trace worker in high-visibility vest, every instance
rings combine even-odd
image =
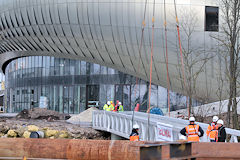
[[[139,141],[139,135],[138,131],[139,129],[139,125],[138,124],[134,124],[133,126],[132,133],[130,135],[130,141]]]
[[[114,111],[114,105],[113,101],[110,101],[110,107],[111,111]]]
[[[114,110],[114,112],[117,112],[119,107],[119,100],[117,100],[116,103]]]
[[[104,105],[103,110],[108,111],[112,111],[110,109],[110,105],[111,105],[110,101],[108,101],[107,104]]]
[[[216,116],[214,116],[212,120],[212,123],[210,124],[209,125],[206,132],[207,136],[210,140],[212,142],[217,142],[218,131],[217,120],[218,122],[218,117]]]
[[[180,132],[182,135],[187,136],[189,142],[199,142],[199,137],[202,137],[204,133],[204,132],[201,127],[197,124],[195,124],[195,119],[194,117],[190,117],[189,119],[190,123],[189,125],[183,128]]]
[[[118,112],[123,112],[124,111],[123,106],[121,103],[122,102],[117,103],[119,104],[118,108]]]

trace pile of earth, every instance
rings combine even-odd
[[[97,108],[93,107],[90,108],[84,111],[77,115],[72,116],[71,118],[66,121],[73,124],[81,124],[81,122],[87,122],[91,123],[92,121],[92,112],[98,110]]]
[[[50,122],[44,119],[27,119],[7,118],[0,118],[1,123],[0,124],[0,137],[3,138],[13,137],[20,138],[29,138],[31,132],[40,131],[44,133],[44,138],[56,139],[57,138],[78,139],[96,139],[103,140],[110,139],[110,134],[105,132],[95,130],[91,128],[82,128],[81,126],[73,124],[68,123],[67,124],[65,120],[57,120]]]
[[[110,139],[110,134],[106,132],[98,131],[91,128],[86,128],[80,123],[75,123],[80,121],[83,122],[91,123],[92,119],[92,112],[97,109],[92,107],[79,114],[74,116],[70,118],[69,114],[64,114],[54,111],[41,108],[35,108],[27,110],[25,109],[19,113],[16,117],[10,118],[4,117],[0,117],[0,138],[14,137],[29,138],[31,132],[37,132],[44,133],[44,138],[52,138],[50,139],[59,138],[84,139],[99,139],[101,140]],[[70,119],[67,122],[66,119]],[[74,122],[73,123],[68,122]]]
[[[16,117],[16,118],[21,119],[39,119],[56,120],[65,120],[70,118],[70,115],[69,114],[61,113],[51,110],[47,110],[46,108],[33,108],[28,110],[26,109],[22,110]]]

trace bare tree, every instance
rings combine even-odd
[[[237,92],[237,79],[239,76],[239,70],[238,63],[240,56],[239,58],[240,45],[239,41],[240,21],[240,1],[238,0],[221,0],[221,2],[220,6],[222,10],[222,14],[223,22],[220,33],[221,36],[216,39],[221,43],[222,48],[225,52],[224,58],[226,63],[226,70],[225,74],[228,79],[229,85],[229,100],[228,105],[227,122],[227,126],[231,125],[230,124],[230,120],[231,106],[232,108],[233,117],[232,118],[233,128],[238,129],[239,129],[238,121],[237,106],[237,98],[236,100]]]
[[[208,60],[212,58],[210,54],[208,53],[204,53],[204,51],[203,44],[196,44],[196,41],[194,41],[195,35],[195,33],[198,33],[196,29],[198,20],[197,15],[192,9],[190,12],[192,14],[184,13],[187,11],[183,11],[181,22],[181,26],[182,34],[181,33],[182,39],[182,50],[184,61],[185,72],[186,80],[186,94],[189,99],[189,113],[190,113],[194,114],[192,108],[192,101],[194,96],[196,96],[196,88],[198,80],[200,74],[204,71],[206,63],[208,62]],[[183,78],[180,79],[183,81]]]

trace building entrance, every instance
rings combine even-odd
[[[121,103],[122,101],[123,107],[124,105],[124,110],[131,110],[131,85],[126,85],[118,84],[120,85],[115,85],[115,103],[118,99]]]
[[[99,108],[99,85],[87,85],[86,88],[86,109],[90,108],[91,107],[95,107]]]

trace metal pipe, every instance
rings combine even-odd
[[[100,160],[107,159],[122,159],[140,160],[140,154],[139,145],[146,143],[144,142],[133,142],[121,140],[122,141],[98,140],[87,140],[65,139],[37,139],[7,138],[3,138],[0,142],[0,157],[21,157],[25,156],[29,158],[66,159],[96,159]]]

